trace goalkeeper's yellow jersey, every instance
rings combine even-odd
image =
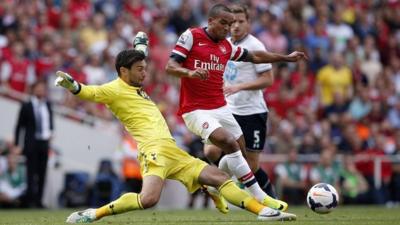
[[[118,77],[117,79],[101,86],[81,85],[81,90],[77,95],[82,99],[106,104],[106,105],[121,122],[122,122],[129,132],[136,140],[140,149],[147,144],[162,139],[173,139],[166,122],[160,111],[155,104],[141,88],[130,86]]]

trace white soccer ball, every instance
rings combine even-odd
[[[339,197],[337,192],[333,186],[329,184],[325,183],[319,183],[315,185],[309,190],[309,191],[307,195],[307,203],[309,207],[310,208],[315,212],[320,214],[324,214],[329,213],[334,209],[337,207],[339,201]]]

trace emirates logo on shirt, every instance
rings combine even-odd
[[[209,127],[209,123],[208,122],[204,122],[202,126],[204,128],[202,129],[207,129]]]
[[[222,73],[225,69],[225,65],[220,63],[219,64],[220,59],[219,57],[213,54],[210,54],[210,61],[205,62],[197,59],[194,60],[194,67],[195,69],[199,68],[207,70],[213,70],[222,71]]]

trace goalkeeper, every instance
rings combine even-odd
[[[117,55],[115,66],[119,77],[113,81],[99,86],[86,86],[77,82],[70,76],[58,70],[55,85],[64,87],[81,99],[107,104],[106,105],[125,126],[129,133],[134,136],[138,143],[140,164],[143,177],[143,184],[141,193],[126,193],[116,200],[97,209],[89,209],[72,213],[67,219],[67,223],[90,223],[106,216],[139,209],[144,209],[154,206],[159,200],[165,179],[172,179],[180,181],[191,192],[195,191],[202,185],[208,185],[217,188],[222,196],[233,204],[256,214],[258,219],[265,220],[296,220],[295,215],[278,211],[264,206],[246,192],[240,189],[229,179],[227,174],[214,167],[208,165],[204,162],[191,156],[177,146],[161,113],[142,88],[142,83],[146,76],[146,66],[145,55],[147,51],[148,40],[145,33],[141,32],[136,36],[134,43],[135,50],[124,50]],[[226,202],[215,192],[211,195],[218,209],[224,213],[228,212]]]

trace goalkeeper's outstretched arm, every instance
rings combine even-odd
[[[57,71],[56,74],[57,77],[55,81],[55,86],[60,86],[65,88],[75,95],[84,100],[86,100],[101,103],[107,103],[109,99],[109,94],[110,92],[105,85],[97,86],[99,85],[91,85],[87,86],[78,82],[74,80],[72,76],[65,72],[61,71]]]

